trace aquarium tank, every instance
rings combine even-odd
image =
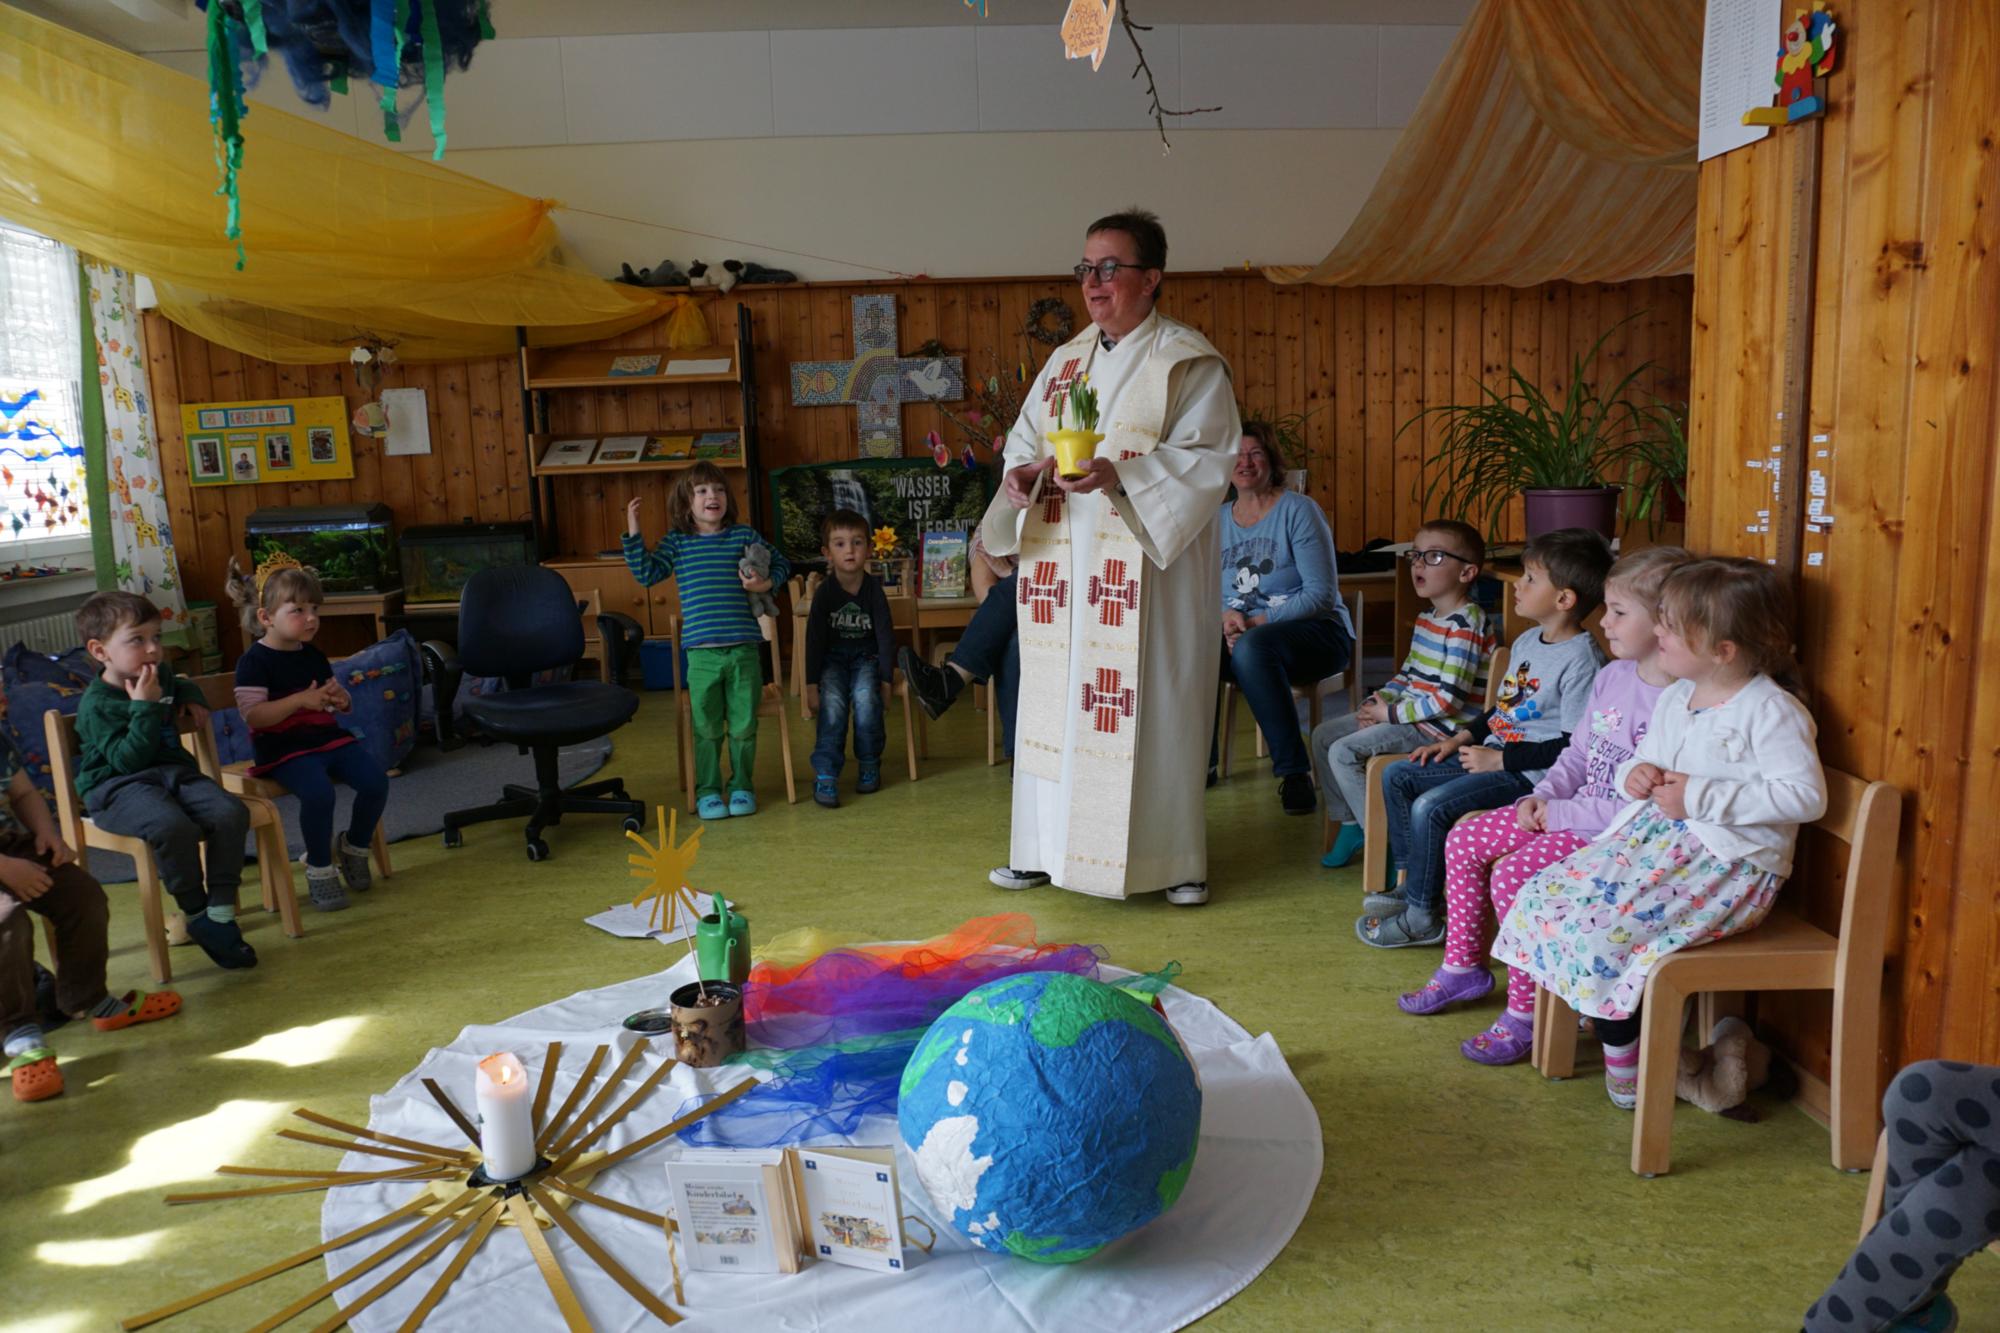
[[[281,552],[316,572],[325,593],[383,592],[396,587],[401,574],[392,510],[380,502],[366,505],[270,507],[254,510],[246,521],[246,542],[253,568]]]
[[[533,526],[524,522],[479,523],[465,522],[457,524],[408,526],[401,535],[402,576],[406,605],[440,602],[456,602],[471,575],[488,568],[537,564]]]

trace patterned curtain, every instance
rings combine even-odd
[[[148,597],[163,613],[163,637],[170,642],[187,643],[187,607],[180,581],[161,470],[154,449],[156,437],[148,401],[146,362],[142,328],[133,303],[133,279],[127,271],[86,258],[83,263],[101,394],[104,467],[92,469],[90,484],[108,506],[109,566],[99,563],[100,581]]]

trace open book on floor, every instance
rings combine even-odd
[[[885,1272],[904,1271],[900,1203],[892,1148],[692,1149],[666,1167],[684,1265],[689,1271],[750,1274],[794,1273],[810,1258]]]

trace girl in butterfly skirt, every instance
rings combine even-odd
[[[1524,883],[1497,936],[1493,954],[1594,1019],[1604,1050],[1608,1096],[1621,1109],[1635,1106],[1640,1004],[1648,974],[1673,952],[1748,930],[1763,920],[1790,869],[1798,826],[1823,815],[1827,798],[1812,718],[1792,692],[1798,688],[1789,600],[1774,569],[1758,561],[1731,558],[1696,560],[1674,571],[1662,588],[1657,627],[1660,666],[1678,679],[1659,698],[1650,729],[1615,775],[1615,785],[1633,800],[1592,843]]]

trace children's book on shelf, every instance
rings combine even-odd
[[[649,439],[646,435],[606,437],[601,441],[593,461],[598,464],[631,463],[640,461]]]
[[[794,1273],[807,1258],[887,1272],[904,1271],[899,1190],[891,1148],[840,1147],[756,1150],[692,1149],[666,1166],[684,1264],[689,1271],[748,1274]]]
[[[970,574],[968,533],[963,530],[928,531],[922,534],[921,573],[921,594],[928,598],[955,598],[967,596],[969,590]]]
[[[575,466],[591,463],[598,445],[597,438],[555,440],[540,459],[540,467]]]
[[[615,377],[630,376],[651,376],[658,373],[662,358],[660,354],[615,355],[609,368],[608,374]]]
[[[645,447],[642,461],[666,461],[690,458],[697,438],[693,433],[671,433],[651,437]]]
[[[704,432],[695,440],[693,456],[699,459],[733,459],[740,454],[740,434],[735,431]]]
[[[732,364],[730,357],[678,359],[668,362],[663,373],[670,376],[675,375],[704,376],[729,374]]]

